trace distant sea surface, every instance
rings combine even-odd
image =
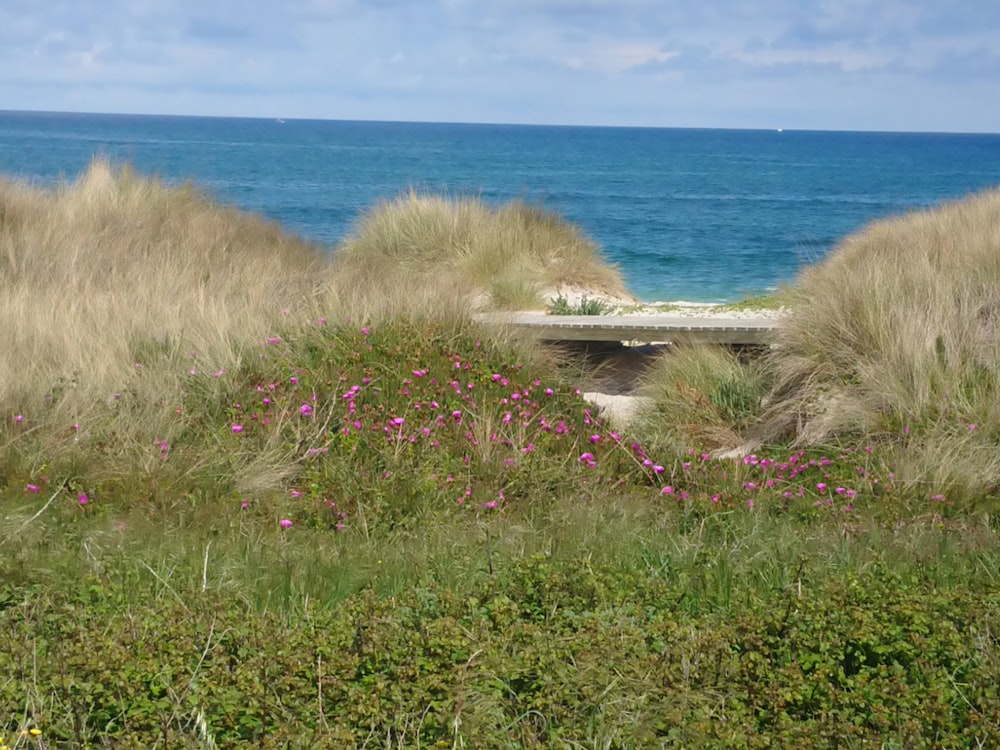
[[[331,247],[351,231],[362,211],[410,189],[457,196],[476,195],[493,204],[520,198],[558,212],[584,229],[622,270],[632,293],[644,300],[724,301],[766,291],[793,278],[802,265],[819,260],[842,238],[875,219],[933,205],[1000,184],[1000,135],[523,126],[110,115],[0,111],[0,174],[41,184],[74,178],[99,153],[171,182],[192,181],[222,201],[268,216],[293,231]]]

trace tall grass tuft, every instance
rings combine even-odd
[[[48,191],[0,179],[0,317],[6,322],[0,333],[0,403],[7,419],[23,412],[38,427],[44,418],[62,426],[83,422],[93,405],[127,393],[155,403],[155,394],[172,388],[163,374],[177,369],[154,364],[186,362],[190,368],[231,369],[283,318],[307,316],[321,290],[330,265],[318,247],[289,235],[276,225],[234,209],[219,206],[193,187],[172,187],[97,158],[77,180]]]
[[[771,359],[775,378],[774,394],[761,433],[767,439],[793,438],[803,445],[860,436],[898,445],[906,480],[967,495],[979,494],[1000,481],[1000,376],[1000,191],[991,191],[940,207],[875,223],[844,241],[826,261],[804,271],[791,293],[790,313],[783,321]]]
[[[652,445],[662,446],[677,452],[692,447],[714,450],[734,449],[743,443],[748,431],[759,417],[769,384],[766,363],[759,358],[746,359],[723,347],[700,346],[679,348],[660,357],[654,367],[644,376],[642,389],[647,406],[641,410],[639,422],[634,428]]]
[[[500,308],[543,308],[543,290],[564,285],[579,286],[595,292],[626,295],[620,273],[601,258],[598,246],[575,227],[545,210],[518,202],[494,208],[475,198],[448,199],[411,193],[375,207],[363,217],[353,236],[347,239],[337,254],[337,270],[345,288],[356,298],[382,300],[417,300],[418,304],[448,305],[451,300]]]

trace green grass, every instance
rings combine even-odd
[[[716,305],[711,309],[718,311],[762,311],[781,310],[791,302],[790,290],[786,288],[768,294],[749,296],[733,302]]]
[[[560,294],[549,303],[548,312],[554,315],[581,315],[592,316],[608,314],[615,310],[615,306],[603,300],[590,298],[585,295],[575,304],[571,303],[569,299]]]
[[[999,742],[1000,567],[995,490],[952,494],[963,460],[983,447],[969,430],[931,452],[900,453],[904,441],[850,433],[803,445],[777,438],[736,459],[712,451],[755,440],[774,407],[775,361],[705,349],[679,351],[655,368],[650,412],[626,433],[609,426],[577,394],[578,371],[555,356],[474,325],[458,304],[420,308],[421,299],[354,294],[341,271],[283,234],[291,253],[262,280],[242,270],[248,257],[225,247],[235,235],[263,258],[275,231],[203,199],[97,170],[88,183],[51,195],[7,187],[1,198],[0,254],[22,273],[4,289],[4,304],[26,322],[41,312],[23,291],[81,298],[81,321],[47,319],[38,350],[27,334],[8,341],[0,425],[0,740],[13,747],[394,747],[603,748],[650,747],[989,747]],[[27,251],[48,230],[65,250],[75,220],[91,257],[101,258],[92,226],[119,240],[122,286],[103,286],[83,268],[50,281]],[[126,317],[139,291],[160,285],[184,293],[172,314],[161,307],[120,342],[121,327],[95,327],[83,345],[58,328]],[[154,253],[126,262],[141,242],[182,249],[177,232],[208,262],[172,288]],[[212,249],[193,243],[199,222],[221,223]],[[105,358],[100,368],[68,367],[86,361],[88,346]],[[917,484],[905,460],[927,461]],[[516,278],[505,295],[519,297]]]
[[[652,405],[641,414],[641,424],[636,428],[653,444],[676,451],[692,445],[711,450],[734,449],[743,444],[747,433],[759,421],[770,384],[770,374],[761,356],[741,356],[722,347],[696,346],[676,349],[667,356],[661,357],[653,368],[646,373],[643,392]]]

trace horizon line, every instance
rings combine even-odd
[[[16,109],[0,108],[1,114],[106,116],[193,119],[218,119],[268,121],[279,123],[296,122],[364,123],[377,124],[482,126],[487,127],[563,128],[598,129],[744,131],[786,133],[849,133],[978,136],[1000,136],[1000,132],[985,131],[933,130],[896,130],[872,128],[832,128],[765,126],[741,127],[735,126],[675,125],[633,125],[468,121],[459,120],[380,119],[246,115],[191,114],[136,112],[107,112],[76,110]]]

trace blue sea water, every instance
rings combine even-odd
[[[289,229],[332,247],[349,232],[363,210],[412,188],[451,195],[476,195],[492,203],[523,199],[556,211],[583,228],[622,269],[631,291],[642,300],[721,301],[764,291],[793,278],[801,265],[821,259],[840,239],[876,218],[929,206],[1000,184],[1000,135],[572,127],[250,119],[18,112],[0,111],[0,174],[43,184],[76,176],[97,153],[170,181],[192,181],[221,200],[273,218]]]

